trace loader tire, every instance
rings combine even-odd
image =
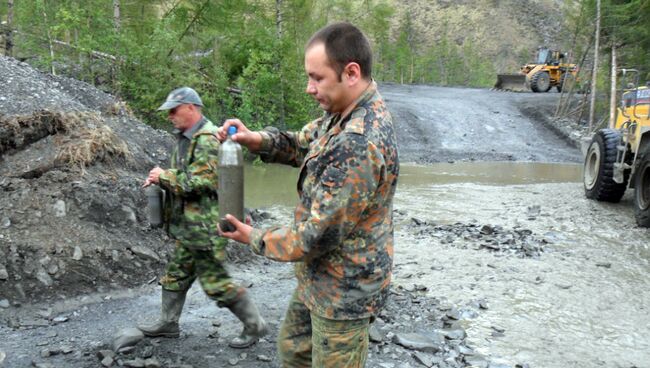
[[[617,146],[620,141],[620,133],[612,129],[602,129],[595,134],[589,146],[585,159],[583,173],[583,180],[586,198],[615,203],[620,201],[625,192],[629,178],[629,170],[625,170],[623,183],[616,183],[613,178],[614,176],[614,165],[617,155]]]
[[[635,218],[639,227],[650,227],[650,144],[646,144],[639,154],[640,159],[636,169],[635,178],[634,182],[635,186],[634,202],[635,206]]]
[[[550,80],[550,76],[548,72],[541,71],[536,73],[532,77],[530,81],[531,90],[534,92],[547,92],[551,87]]]

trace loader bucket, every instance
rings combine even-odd
[[[497,74],[497,80],[494,86],[495,89],[513,91],[528,91],[529,89],[526,83],[526,76],[522,74]]]

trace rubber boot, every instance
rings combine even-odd
[[[138,325],[137,328],[142,331],[145,336],[152,337],[162,337],[175,338],[180,337],[179,320],[185,300],[187,291],[177,292],[162,289],[162,294],[161,315],[159,321],[149,325]]]
[[[266,323],[260,314],[258,309],[249,297],[247,293],[243,293],[235,302],[228,306],[232,313],[236,315],[240,321],[244,324],[244,328],[241,334],[229,342],[230,347],[239,349],[249,347],[256,343],[260,338],[268,333],[268,329]]]

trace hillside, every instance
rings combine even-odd
[[[469,45],[477,49],[479,54],[493,61],[496,72],[516,72],[522,63],[532,60],[535,50],[542,45],[567,51],[572,37],[569,30],[565,28],[565,12],[569,11],[563,0],[453,0],[407,0],[393,2],[396,12],[392,20],[392,29],[396,30],[405,19],[410,19],[417,42],[425,47],[436,45],[443,38],[452,39],[458,46]]]
[[[144,198],[139,187],[148,168],[166,163],[172,138],[168,134],[148,127],[133,117],[123,103],[83,82],[41,73],[24,63],[0,56],[0,142],[0,279],[3,285],[0,297],[18,305],[105,289],[131,286],[155,275],[162,265],[169,242],[164,241],[162,232],[149,230],[144,220]]]

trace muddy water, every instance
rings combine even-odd
[[[631,196],[627,195],[620,204],[603,204],[584,199],[579,165],[514,163],[457,163],[425,166],[402,166],[395,208],[405,214],[396,217],[395,285],[425,284],[431,297],[445,298],[461,305],[473,299],[487,299],[490,309],[480,312],[478,317],[465,322],[469,341],[478,351],[491,357],[493,361],[510,364],[527,363],[534,367],[650,367],[650,231],[634,226]],[[438,223],[477,223],[529,229],[549,242],[539,260],[500,255],[477,249],[474,244],[464,244],[461,238],[451,244],[443,244],[434,235],[428,238],[416,237],[410,229],[411,217]],[[280,166],[247,167],[246,205],[251,207],[278,205],[292,206],[296,200],[295,185],[297,170]],[[540,206],[539,216],[528,216],[530,206]],[[494,336],[495,328],[504,331],[502,336]]]
[[[402,165],[400,171],[399,188],[421,187],[433,184],[460,183],[466,182],[501,185],[562,182],[580,182],[581,166],[574,164],[518,163],[504,162],[479,162],[473,163],[459,162],[457,163],[444,163],[428,165]],[[245,172],[245,188],[246,206],[251,208],[279,205],[293,206],[296,202],[297,196],[296,182],[298,173],[298,169],[283,165],[247,165]]]

